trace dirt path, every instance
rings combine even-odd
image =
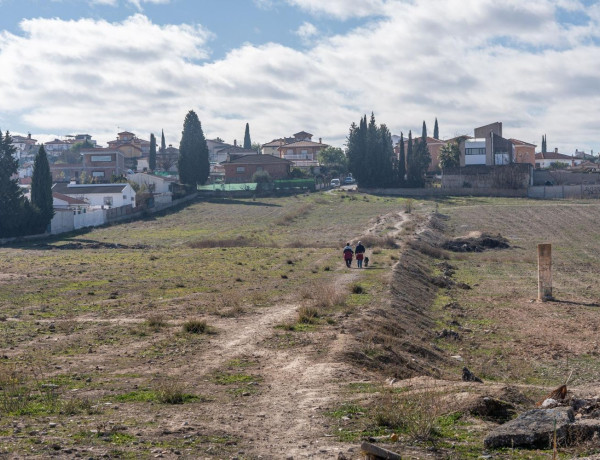
[[[258,363],[259,372],[262,379],[258,394],[237,400],[227,408],[213,407],[218,413],[212,414],[226,432],[235,433],[244,438],[245,444],[254,446],[251,454],[269,458],[319,458],[336,456],[340,450],[346,451],[353,446],[341,444],[328,434],[328,420],[321,412],[335,404],[341,386],[351,381],[363,380],[364,376],[341,359],[341,354],[349,337],[331,329],[309,333],[309,342],[307,346],[278,349],[266,345],[277,332],[274,326],[294,319],[299,305],[291,303],[274,306],[250,318],[241,320],[243,327],[235,329],[230,326],[237,320],[223,319],[213,324],[221,331],[211,343],[211,362],[203,361],[207,374],[226,365],[231,359],[245,357]],[[361,271],[353,270],[348,273],[341,274],[337,281],[338,289],[345,289],[349,283],[359,279]],[[191,370],[197,363],[190,363]]]

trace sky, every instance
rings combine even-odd
[[[167,143],[178,147],[185,114],[192,109],[199,115],[206,137],[242,142],[247,122],[253,142],[264,143],[305,130],[332,146],[343,147],[351,123],[374,112],[377,122],[386,124],[393,134],[420,133],[423,120],[431,133],[437,117],[442,139],[472,133],[475,127],[501,120],[504,137],[515,138],[541,146],[542,135],[546,134],[548,147],[570,155],[577,150],[600,152],[600,1],[582,0],[331,0],[0,0],[0,129],[46,141],[71,134],[90,133],[102,145],[126,129],[145,139],[164,130]]]

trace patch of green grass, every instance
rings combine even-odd
[[[114,432],[104,439],[106,442],[110,442],[111,444],[122,445],[131,445],[132,442],[136,440],[136,437],[127,433],[119,432]]]
[[[357,393],[375,393],[381,391],[381,385],[378,385],[366,382],[354,382],[347,385],[346,387],[350,392]]]
[[[258,377],[246,374],[216,373],[213,378],[213,381],[218,384],[223,385],[244,384],[260,380],[260,377]]]
[[[333,418],[337,418],[357,416],[364,416],[367,411],[366,409],[358,405],[351,403],[344,403],[338,407],[327,412],[324,414]]]
[[[154,402],[158,401],[158,397],[156,391],[152,389],[143,389],[141,390],[136,390],[123,394],[114,396],[113,400],[117,402]]]

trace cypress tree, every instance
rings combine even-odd
[[[150,141],[149,162],[149,167],[150,171],[154,171],[156,168],[156,139],[153,133],[151,133],[150,137]]]
[[[433,134],[433,138],[438,139],[439,139],[439,130],[437,117],[436,116],[435,121]]]
[[[422,142],[426,144],[427,142],[427,129],[425,121],[423,121],[422,130],[421,142]]]
[[[42,144],[35,158],[32,177],[31,192],[31,202],[39,214],[39,230],[44,231],[50,223],[54,215],[52,191],[52,178],[46,152]]]
[[[161,154],[165,154],[166,150],[166,145],[164,133],[164,129],[162,130],[161,139],[161,143],[160,152]]]
[[[390,187],[394,185],[395,181],[395,171],[394,166],[395,162],[395,158],[391,133],[385,124],[381,124],[379,129],[380,133],[380,143],[381,155],[380,153],[381,163],[378,169],[377,182],[376,186],[381,186]]]
[[[18,162],[14,156],[16,149],[12,144],[12,139],[8,131],[3,138],[0,130],[0,237],[7,237],[18,236],[23,233],[23,229],[26,219],[25,210],[26,204],[21,190],[18,185],[17,179],[12,178],[18,172]]]
[[[252,149],[252,145],[250,136],[249,123],[246,123],[243,148],[246,149]]]
[[[413,179],[412,174],[414,169],[413,162],[414,164],[413,145],[412,136],[412,132],[413,131],[409,130],[407,145],[406,156],[406,165],[407,185],[412,186]]]
[[[542,138],[542,153],[547,153],[546,135],[543,135]]]
[[[191,109],[185,117],[180,145],[180,149],[178,167],[179,171],[180,181],[184,184],[194,187],[199,184],[204,184],[209,176],[210,170],[210,166],[208,156],[208,148],[205,137],[203,133],[200,121],[194,111]]]
[[[403,134],[401,131],[400,142],[400,148],[398,161],[397,172],[397,181],[399,186],[401,187],[405,184],[406,168],[406,163],[405,150]]]

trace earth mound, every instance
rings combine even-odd
[[[491,249],[506,249],[510,247],[508,240],[500,235],[493,236],[488,234],[475,232],[465,237],[460,237],[444,242],[441,248],[454,252],[482,252]]]

